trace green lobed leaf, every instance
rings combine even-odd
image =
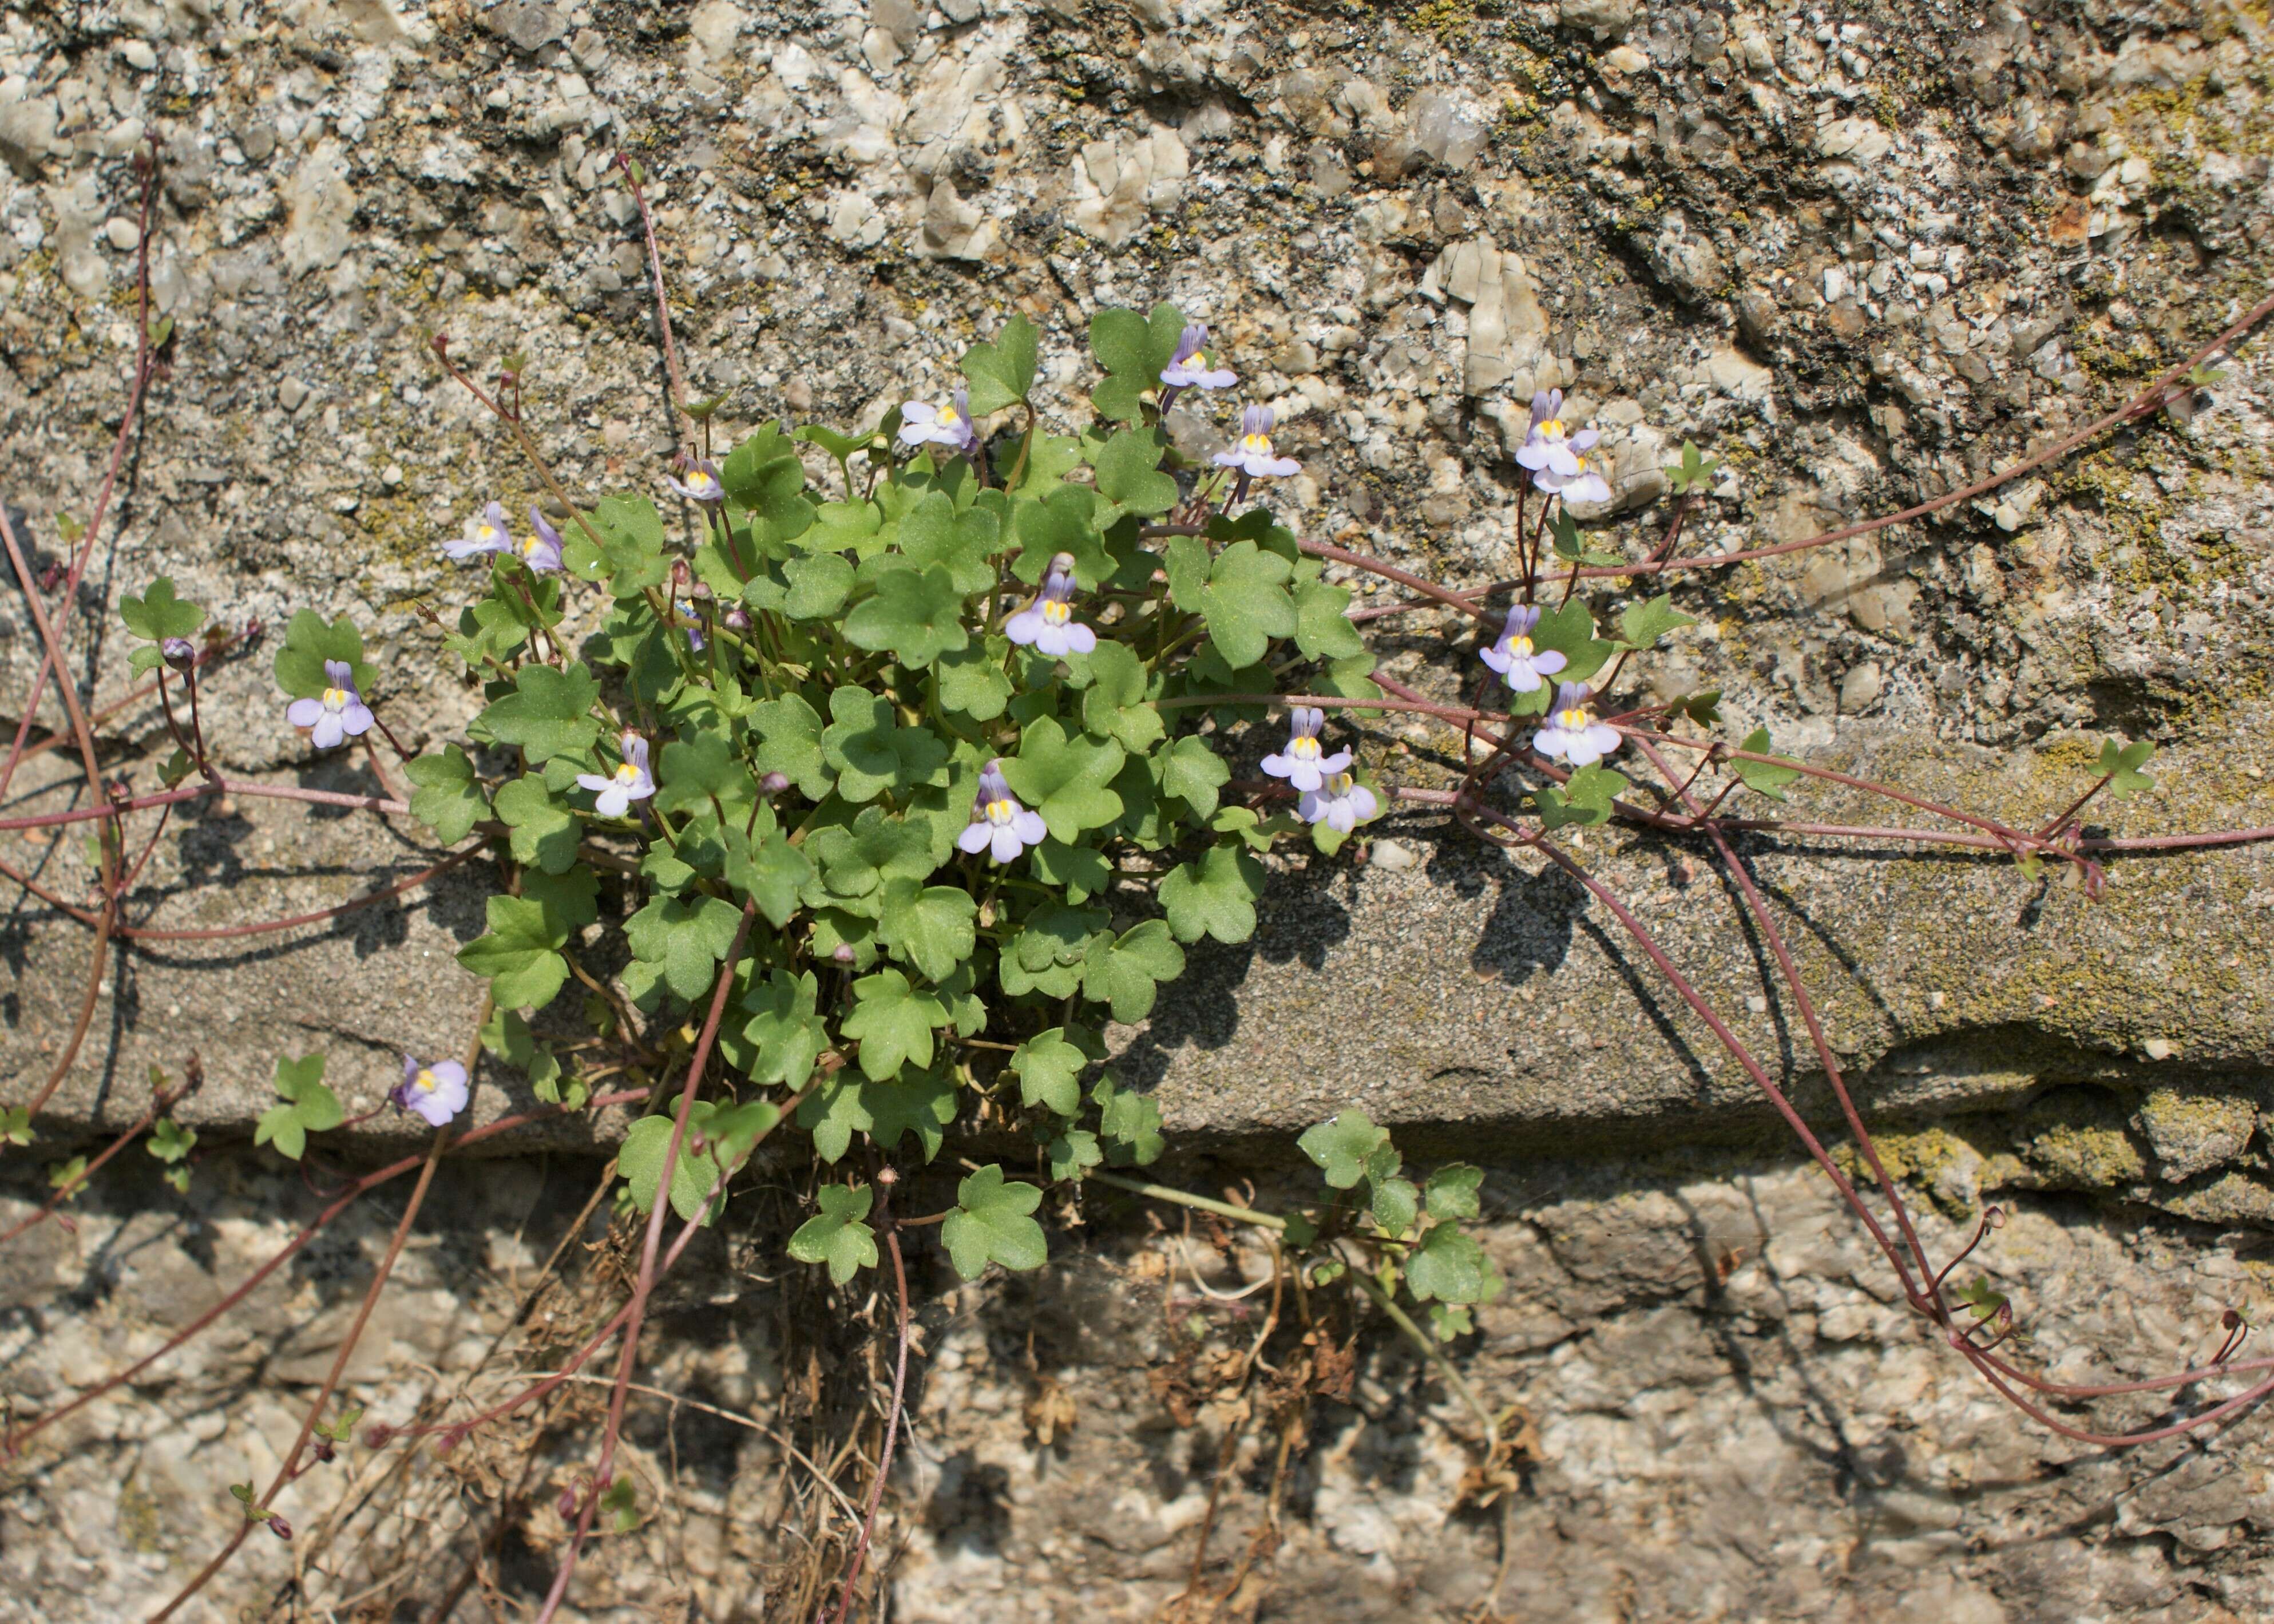
[[[1577,770],[1562,790],[1547,786],[1534,792],[1536,808],[1543,827],[1552,830],[1568,825],[1594,826],[1605,823],[1612,814],[1615,799],[1629,788],[1628,780],[1616,771],[1594,763]]]
[[[170,638],[189,638],[205,620],[205,611],[196,604],[178,599],[171,578],[161,575],[153,581],[141,597],[122,595],[119,605],[120,618],[133,634],[154,643]]]
[[[1087,1053],[1065,1039],[1064,1027],[1055,1026],[1025,1041],[1012,1056],[1008,1067],[1020,1078],[1022,1104],[1030,1109],[1041,1105],[1060,1116],[1070,1117],[1079,1114],[1081,1101],[1079,1078],[1089,1062]]]
[[[1129,428],[1113,435],[1092,457],[1097,491],[1113,503],[1120,513],[1147,517],[1163,513],[1177,504],[1179,494],[1175,480],[1159,467],[1167,441],[1158,429]]]
[[[1159,983],[1173,980],[1184,972],[1185,956],[1163,920],[1146,920],[1116,938],[1109,932],[1102,933],[1089,943],[1083,962],[1083,991],[1091,1001],[1109,1004],[1114,1019],[1126,1024],[1141,1020],[1151,1012]]]
[[[759,740],[753,765],[760,774],[781,771],[807,800],[820,801],[835,787],[835,775],[825,763],[822,741],[824,725],[821,717],[802,695],[793,693],[755,705],[749,721]]]
[[[904,974],[889,968],[854,982],[855,1006],[841,1023],[844,1035],[860,1043],[860,1062],[864,1074],[874,1081],[897,1077],[907,1064],[930,1066],[935,1052],[934,1030],[948,1024],[947,1010],[932,993],[915,988]]]
[[[1471,1304],[1489,1299],[1490,1269],[1480,1244],[1453,1223],[1434,1225],[1405,1262],[1405,1279],[1408,1289],[1418,1302],[1438,1300],[1452,1304]]]
[[[312,609],[302,609],[294,614],[287,625],[285,637],[274,659],[274,673],[280,687],[295,697],[319,696],[330,683],[325,666],[328,661],[343,661],[350,666],[357,688],[368,698],[376,680],[376,668],[364,658],[362,634],[347,615],[328,623]]]
[[[663,982],[679,997],[692,1002],[708,994],[716,983],[718,965],[731,950],[740,922],[740,913],[732,904],[714,897],[700,896],[689,899],[658,896],[624,922],[625,939],[637,959],[660,966]]]
[[[874,594],[855,605],[843,621],[844,635],[855,647],[876,651],[890,651],[900,663],[921,670],[942,653],[965,648],[970,638],[962,620],[963,598],[947,568],[935,564],[920,570],[912,568],[890,570],[879,579]]]
[[[830,694],[832,724],[819,734],[823,761],[838,772],[837,791],[847,802],[869,801],[887,792],[903,793],[931,781],[948,760],[948,747],[926,729],[901,725],[894,707],[883,696],[844,686]]]
[[[1115,1165],[1146,1165],[1158,1159],[1164,1149],[1160,1110],[1149,1097],[1120,1085],[1110,1075],[1099,1078],[1090,1094],[1100,1112],[1099,1132]]]
[[[2095,769],[2109,779],[2108,793],[2118,800],[2153,787],[2156,780],[2141,770],[2154,755],[2155,746],[2145,741],[2126,743],[2112,738],[2104,741]]]
[[[727,1063],[758,1085],[777,1084],[794,1089],[802,1087],[828,1042],[826,1028],[817,1014],[817,982],[813,971],[796,975],[777,968],[763,981],[754,981],[738,1001],[737,1008],[749,1018],[737,1027],[730,1022],[719,1042]]]
[[[1043,1229],[1031,1215],[1042,1200],[1042,1191],[1031,1184],[1006,1181],[1000,1165],[990,1164],[964,1178],[959,1184],[957,1207],[942,1224],[942,1239],[959,1274],[967,1279],[976,1279],[991,1261],[1018,1271],[1039,1268],[1047,1259],[1047,1243]]]
[[[567,943],[568,929],[538,900],[494,894],[485,900],[488,933],[458,951],[457,960],[465,968],[491,981],[493,998],[506,1008],[540,1007],[550,1003],[568,977],[568,965],[558,950]]]
[[[1199,593],[1199,607],[1211,640],[1226,662],[1235,669],[1257,664],[1264,658],[1272,639],[1294,635],[1299,623],[1295,603],[1286,586],[1293,567],[1278,553],[1262,550],[1253,540],[1240,540],[1225,548],[1212,562],[1208,585]]]
[[[1314,578],[1300,582],[1293,590],[1297,624],[1293,633],[1298,649],[1306,658],[1324,660],[1354,658],[1367,653],[1364,641],[1347,613],[1353,595],[1346,589]]]
[[[1019,755],[1005,759],[1003,770],[1006,781],[1026,806],[1042,816],[1054,838],[1071,846],[1084,831],[1110,825],[1123,814],[1122,798],[1108,786],[1120,771],[1126,756],[1119,743],[1067,733],[1057,718],[1046,717],[1030,725],[1022,734]]]
[[[618,1153],[618,1172],[626,1181],[636,1206],[644,1213],[653,1209],[675,1121],[673,1116],[651,1115],[639,1118],[629,1127]],[[671,1207],[683,1222],[708,1222],[707,1199],[720,1174],[720,1167],[708,1144],[699,1152],[693,1148],[693,1139],[708,1119],[712,1102],[697,1101],[690,1109],[689,1124],[672,1168]]]
[[[973,344],[961,357],[960,370],[968,385],[968,407],[975,417],[999,410],[1022,401],[1032,387],[1037,371],[1039,335],[1033,323],[1023,315],[1014,315],[1003,326],[993,341]]]
[[[1671,594],[1661,594],[1643,603],[1630,605],[1621,615],[1618,645],[1638,651],[1652,649],[1667,635],[1680,627],[1696,624],[1695,619],[1673,609]]]
[[[869,1185],[822,1184],[815,1191],[819,1212],[799,1227],[787,1242],[788,1254],[801,1262],[826,1265],[832,1283],[847,1284],[860,1268],[875,1267],[880,1259],[873,1228],[864,1222],[873,1205],[874,1192]]]
[[[440,843],[453,846],[466,837],[475,823],[487,815],[489,808],[478,784],[472,762],[461,747],[451,742],[438,755],[424,755],[404,764],[405,775],[418,787],[410,798],[411,813],[430,827]]]
[[[541,778],[525,774],[501,786],[495,798],[495,809],[510,831],[509,844],[515,861],[557,876],[576,864],[582,823],[565,802],[549,793]]]
[[[1784,801],[1783,787],[1802,776],[1799,769],[1769,762],[1735,760],[1730,764],[1746,787],[1770,799],[1780,801]],[[1752,754],[1766,754],[1771,743],[1769,731],[1764,727],[1755,730],[1744,739],[1739,748]]]
[[[1180,942],[1192,943],[1207,935],[1229,944],[1248,940],[1257,926],[1256,902],[1262,894],[1267,876],[1262,864],[1239,846],[1219,845],[1197,861],[1180,865],[1160,882],[1157,896],[1172,931]]]
[[[1575,598],[1541,615],[1532,635],[1536,650],[1563,652],[1568,665],[1557,675],[1557,681],[1584,681],[1599,671],[1616,650],[1616,643],[1595,637],[1593,619],[1585,604]],[[1537,691],[1539,706],[1543,710],[1551,699],[1554,684],[1545,684]]]
[[[1351,1108],[1306,1131],[1298,1139],[1299,1147],[1320,1167],[1329,1185],[1339,1189],[1352,1188],[1367,1176],[1370,1162],[1389,1146],[1388,1132],[1375,1125],[1361,1109]]]
[[[1085,1169],[1101,1164],[1104,1156],[1096,1134],[1083,1130],[1068,1128],[1049,1141],[1045,1151],[1050,1178],[1054,1183],[1078,1179]]]
[[[1171,364],[1185,321],[1182,314],[1173,304],[1157,303],[1148,316],[1126,309],[1101,310],[1091,319],[1090,334],[1093,350],[1109,375],[1092,393],[1092,405],[1099,416],[1110,420],[1134,423],[1141,420],[1145,409],[1142,394],[1159,388],[1159,372]]]
[[[591,712],[599,695],[599,683],[588,667],[579,662],[559,669],[541,664],[524,665],[516,675],[515,689],[493,700],[481,715],[483,724],[498,742],[520,746],[531,763],[543,763],[555,756],[591,751],[599,741],[599,725]]]
[[[885,885],[879,936],[898,959],[909,963],[930,981],[944,981],[974,950],[977,904],[968,891],[959,886],[938,885],[921,888],[914,880],[894,879]]]
[[[1483,1177],[1483,1169],[1472,1164],[1452,1163],[1441,1167],[1429,1176],[1425,1190],[1426,1209],[1433,1218],[1447,1220],[1478,1217],[1480,1211],[1479,1193]]]

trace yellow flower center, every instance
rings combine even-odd
[[[501,531],[493,525],[485,523],[478,527],[478,537],[483,544],[494,544],[501,538]]]
[[[1065,625],[1071,619],[1072,612],[1070,605],[1056,600],[1045,600],[1041,606],[1040,613],[1047,623],[1054,627]]]
[[[416,1075],[413,1085],[423,1092],[432,1092],[439,1086],[439,1080],[432,1070],[422,1068]]]
[[[690,488],[698,491],[705,491],[712,487],[715,482],[712,477],[707,471],[699,469],[691,470],[687,482]]]
[[[1272,442],[1268,435],[1258,432],[1243,436],[1240,444],[1243,450],[1252,455],[1269,457],[1273,455]]]
[[[1352,773],[1345,771],[1337,774],[1328,779],[1325,787],[1329,796],[1339,797],[1347,795],[1354,786],[1354,778]]]
[[[524,556],[535,555],[539,550],[542,545],[541,538],[532,536],[521,544],[520,550]]]
[[[951,405],[941,408],[936,422],[944,428],[953,428],[962,421],[961,415]]]
[[[1592,719],[1587,710],[1574,708],[1562,710],[1557,715],[1558,726],[1566,731],[1581,731],[1592,725]]]
[[[1534,645],[1527,635],[1517,635],[1509,641],[1509,651],[1513,658],[1528,658],[1533,654]]]
[[[1551,418],[1543,421],[1540,425],[1540,432],[1543,437],[1553,440],[1562,440],[1567,437],[1567,427],[1560,418]]]
[[[1318,759],[1321,753],[1321,746],[1316,738],[1306,735],[1301,735],[1290,740],[1287,752],[1299,760],[1309,761]]]
[[[639,769],[633,763],[628,761],[621,763],[615,771],[614,776],[618,781],[628,785],[636,783],[639,777]]]
[[[985,818],[990,823],[998,826],[1009,824],[1016,816],[1019,808],[1015,802],[1007,799],[997,799],[987,803],[984,808]]]
[[[350,695],[346,691],[338,688],[326,688],[321,697],[321,703],[328,710],[342,710],[350,702]]]

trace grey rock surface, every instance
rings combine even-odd
[[[2112,1454],[2067,1443],[2008,1410],[1907,1316],[1863,1234],[1814,1170],[1773,1159],[1678,1149],[1609,1162],[1525,1158],[1490,1169],[1480,1234],[1509,1283],[1454,1351],[1459,1366],[1525,1443],[1516,1492],[1485,1508],[1466,1501],[1474,1422],[1392,1332],[1326,1289],[1306,1299],[1318,1339],[1244,1387],[1239,1374],[1268,1305],[1268,1256],[1235,1232],[1163,1230],[1096,1188],[1041,1274],[959,1287],[927,1230],[908,1235],[919,1307],[910,1441],[886,1503],[893,1616],[934,1623],[1158,1619],[1193,1575],[1238,1617],[1453,1624],[1499,1590],[1499,1618],[1874,1620],[1915,1614],[1983,1624],[2253,1620],[2274,1611],[2274,1456],[2259,1418],[2208,1442]],[[764,1229],[698,1249],[659,1303],[622,1458],[649,1521],[587,1553],[571,1611],[757,1621],[795,1616],[802,1551],[844,1536],[846,1519],[804,1465],[868,1400],[862,1324],[821,1312],[809,1280]],[[354,1210],[211,1334],[63,1422],[0,1481],[0,1619],[104,1624],[154,1611],[230,1531],[228,1483],[266,1474],[330,1361],[394,1216],[384,1198]],[[442,1455],[352,1446],[279,1498],[296,1542],[256,1538],[207,1597],[207,1619],[264,1605],[301,1559],[310,1606],[357,1595],[427,1616],[489,1524],[501,1484],[525,1486],[487,1591],[501,1607],[538,1598],[566,1531],[553,1502],[584,1466],[602,1389],[570,1387],[545,1428],[508,1418]],[[315,1199],[254,1156],[202,1158],[186,1199],[143,1176],[105,1184],[67,1236],[49,1223],[6,1252],[0,1360],[19,1416],[45,1411],[157,1348],[313,1214]],[[594,1314],[575,1276],[540,1293],[526,1332],[494,1347],[599,1170],[587,1160],[448,1167],[348,1380],[373,1421],[468,1416],[547,1370]],[[2071,1380],[2143,1375],[2207,1347],[2222,1308],[2263,1295],[2263,1232],[2102,1219],[2064,1197],[2021,1194],[1978,1262],[2025,1315],[2031,1357]],[[1939,1250],[1963,1235],[1964,1206],[1938,1207],[1928,1177],[1920,1222]],[[1186,1162],[1167,1177],[1237,1194],[1240,1169]],[[2146,1402],[2066,1412],[2105,1426],[2150,1421]],[[1268,1177],[1255,1198],[1268,1207],[1299,1191]],[[0,1221],[26,1211],[23,1184],[0,1198]]]

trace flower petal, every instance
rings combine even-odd
[[[320,701],[314,697],[295,699],[288,708],[287,715],[289,723],[297,727],[312,727],[323,714],[323,707]]]
[[[968,854],[976,854],[989,845],[991,836],[990,826],[983,822],[974,822],[958,835],[956,842],[959,849]]]

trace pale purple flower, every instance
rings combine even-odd
[[[680,599],[675,603],[675,613],[682,620],[684,629],[692,650],[697,653],[704,652],[707,640],[703,628],[703,623],[695,605],[690,600]]]
[[[562,538],[559,531],[547,523],[533,505],[529,511],[535,534],[518,545],[518,553],[524,565],[533,572],[549,574],[563,568]]]
[[[1535,650],[1531,635],[1541,615],[1536,606],[1516,605],[1510,608],[1502,635],[1494,645],[1482,651],[1480,658],[1492,669],[1503,674],[1510,689],[1527,694],[1541,688],[1545,678],[1562,670],[1568,660],[1563,653],[1552,650]]]
[[[1276,412],[1269,406],[1250,405],[1243,410],[1241,437],[1231,450],[1216,454],[1212,460],[1216,465],[1236,469],[1247,477],[1289,477],[1299,471],[1299,463],[1295,459],[1275,456],[1269,433],[1276,422]]]
[[[1268,775],[1286,779],[1295,789],[1306,793],[1317,791],[1328,776],[1344,771],[1352,758],[1347,749],[1327,755],[1318,739],[1325,720],[1322,709],[1298,707],[1291,711],[1289,740],[1283,752],[1265,756],[1260,765]]]
[[[373,726],[374,715],[362,699],[353,680],[351,666],[346,662],[328,659],[325,667],[329,684],[319,697],[305,697],[294,701],[288,709],[288,719],[293,726],[312,730],[312,743],[320,749],[334,748],[349,737],[360,736]]]
[[[725,493],[715,463],[699,459],[687,462],[684,480],[666,474],[664,482],[681,498],[707,506],[715,506],[724,501]]]
[[[1357,784],[1350,772],[1339,771],[1326,779],[1320,787],[1306,791],[1299,799],[1298,811],[1302,820],[1315,824],[1322,822],[1342,833],[1349,834],[1358,823],[1371,820],[1378,812],[1378,801],[1370,789]]]
[[[579,774],[576,780],[579,786],[596,793],[595,811],[602,816],[617,817],[627,816],[631,802],[653,796],[657,786],[649,769],[649,748],[647,741],[637,733],[627,729],[621,734],[619,743],[622,760],[613,775]]]
[[[177,673],[186,673],[195,665],[197,656],[197,648],[189,639],[175,637],[162,639],[159,646],[162,658],[168,665]]]
[[[1073,555],[1061,552],[1051,558],[1043,585],[1026,608],[1013,615],[1005,626],[1005,633],[1014,643],[1035,646],[1041,653],[1059,658],[1070,653],[1089,654],[1098,643],[1093,629],[1073,620],[1070,601],[1075,589]]]
[[[1566,682],[1559,684],[1554,709],[1548,716],[1548,725],[1535,734],[1532,747],[1544,756],[1570,763],[1575,768],[1593,765],[1618,748],[1622,738],[1615,728],[1597,719],[1592,708],[1593,690],[1586,683]]]
[[[1048,833],[1043,818],[1023,807],[1013,794],[1002,773],[1000,758],[990,760],[983,770],[970,823],[958,838],[957,846],[968,855],[990,849],[993,861],[1001,865],[1016,860],[1026,847],[1041,843]]]
[[[1532,472],[1535,487],[1562,496],[1568,502],[1602,502],[1610,500],[1610,488],[1599,469],[1605,459],[1586,455],[1599,444],[1600,433],[1592,427],[1572,433],[1559,416],[1564,395],[1559,389],[1534,394],[1527,440],[1515,453],[1515,461]]]
[[[447,556],[456,561],[486,553],[502,553],[513,551],[508,523],[501,503],[493,500],[479,513],[468,520],[465,536],[459,540],[445,543],[443,549]]]
[[[908,402],[902,407],[902,419],[897,436],[905,446],[939,445],[968,455],[975,453],[979,440],[969,416],[968,387],[959,384],[953,390],[952,404],[937,407],[925,402]]]
[[[1205,389],[1218,389],[1232,387],[1238,380],[1231,370],[1216,366],[1208,349],[1208,329],[1204,324],[1195,323],[1184,327],[1171,365],[1158,374],[1162,383],[1173,388],[1196,387]]]
[[[471,1093],[466,1066],[457,1061],[438,1061],[426,1065],[413,1056],[405,1056],[403,1081],[389,1094],[390,1102],[399,1109],[413,1112],[437,1129],[450,1122],[466,1105]]]

